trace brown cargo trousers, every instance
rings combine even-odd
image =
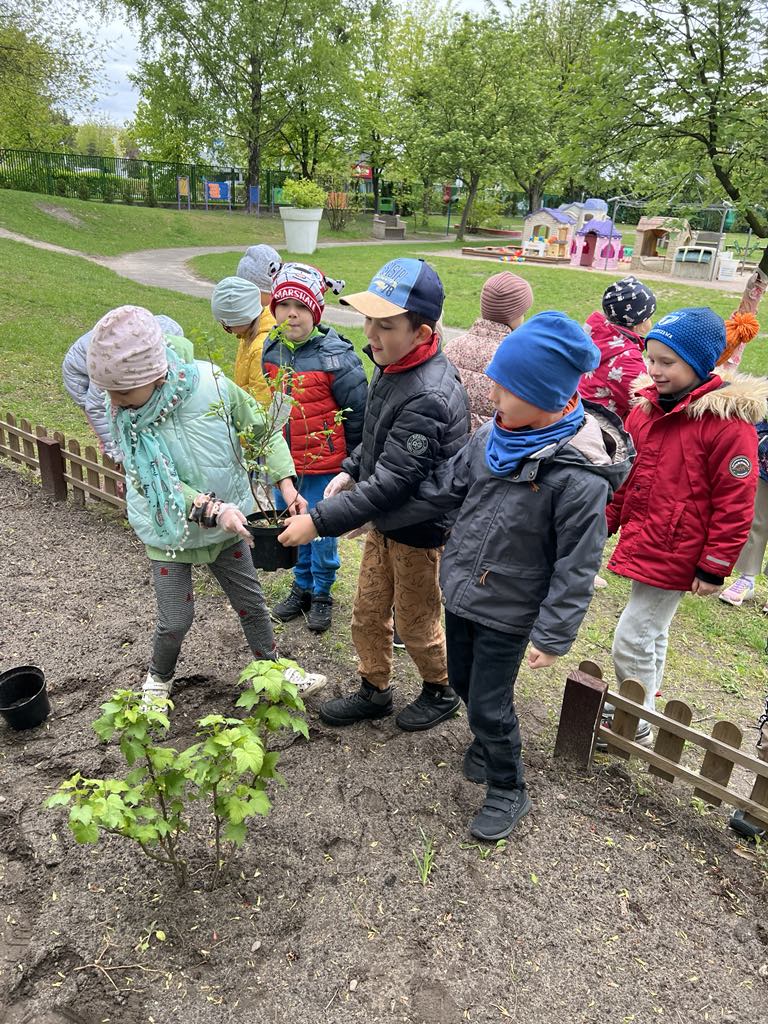
[[[385,537],[373,527],[366,536],[352,616],[351,633],[358,657],[358,672],[378,689],[386,689],[389,684],[393,658],[393,606],[400,637],[425,682],[446,685],[448,680],[444,631],[441,622],[441,599],[438,578],[441,548],[423,549],[399,543]]]

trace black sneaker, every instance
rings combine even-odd
[[[287,622],[297,618],[310,610],[312,596],[311,591],[302,589],[294,580],[290,593],[285,599],[274,606],[272,613],[279,621]]]
[[[505,789],[489,786],[483,806],[470,824],[470,834],[479,839],[489,841],[497,841],[510,835],[518,823],[531,809],[531,801],[526,789]]]
[[[311,631],[319,633],[327,631],[331,627],[332,621],[332,616],[333,598],[329,595],[316,595],[312,594],[311,603],[307,620],[307,626]]]
[[[392,691],[391,686],[383,691],[379,690],[362,677],[359,692],[327,701],[319,706],[319,717],[328,724],[336,726],[347,726],[361,721],[378,719],[391,715],[393,710]]]
[[[460,698],[450,686],[424,682],[420,696],[400,712],[396,719],[397,725],[405,731],[423,731],[429,729],[454,716],[462,704]]]
[[[760,825],[754,825],[747,821],[745,812],[742,810],[736,810],[730,815],[728,823],[729,827],[735,831],[741,836],[751,841],[759,839],[763,841],[768,837],[768,830]]]
[[[486,785],[486,773],[485,760],[482,749],[477,740],[473,740],[472,744],[468,747],[464,755],[463,762],[463,776],[469,781],[477,784]]]
[[[393,638],[393,648],[397,650],[406,650],[406,647],[395,627]]]

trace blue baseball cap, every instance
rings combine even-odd
[[[367,317],[376,318],[392,317],[407,312],[417,313],[430,321],[437,321],[441,315],[444,299],[444,289],[436,272],[423,259],[405,258],[396,258],[384,265],[373,277],[367,291],[349,295],[339,300],[341,304],[349,305]]]

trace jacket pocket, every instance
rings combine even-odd
[[[672,507],[671,513],[668,519],[665,534],[664,547],[669,550],[675,550],[677,543],[679,537],[681,524],[686,507],[684,502],[675,502]]]

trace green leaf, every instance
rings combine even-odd
[[[48,797],[44,805],[45,807],[50,808],[61,805],[67,805],[71,801],[73,793],[57,792]]]
[[[82,804],[72,808],[70,812],[70,822],[79,822],[87,826],[92,820],[93,816],[93,809],[87,804]]]
[[[223,833],[225,840],[233,842],[238,847],[242,845],[245,840],[247,833],[247,826],[242,822],[235,823],[231,821],[226,827]]]
[[[99,831],[95,824],[84,824],[78,821],[74,821],[70,820],[69,827],[76,841],[80,844],[97,844],[99,837]]]

